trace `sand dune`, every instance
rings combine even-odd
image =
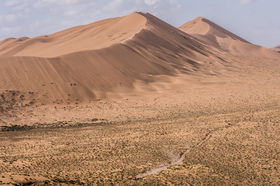
[[[147,13],[136,12],[127,16],[103,20],[87,25],[79,26],[49,35],[32,38],[9,38],[1,41],[0,58],[1,69],[0,86],[2,91],[19,91],[18,96],[13,96],[9,100],[25,100],[21,96],[30,99],[30,91],[33,96],[30,102],[49,103],[76,103],[82,101],[113,97],[119,97],[126,93],[138,91],[159,91],[147,86],[153,82],[170,82],[171,77],[180,74],[189,74],[192,78],[216,75],[230,67],[230,55],[221,49],[230,51],[237,54],[271,57],[276,57],[277,53],[252,44],[207,20],[201,17],[180,27],[183,30],[189,30],[190,35]]]
[[[208,44],[222,50],[230,52],[234,54],[240,55],[257,57],[274,58],[280,58],[279,54],[275,53],[268,49],[264,47],[252,44],[244,39],[236,35],[214,23],[205,18],[201,17],[197,17],[197,18],[180,26],[179,29]]]
[[[141,13],[134,13],[124,17],[105,20],[83,26],[76,27],[47,36],[43,36],[34,38],[7,39],[1,42],[2,47],[0,58],[1,67],[0,72],[1,76],[0,83],[1,90],[13,90],[25,92],[34,92],[39,94],[37,99],[54,102],[60,101],[67,102],[86,100],[106,97],[108,92],[116,95],[135,89],[135,82],[139,81],[144,83],[148,83],[161,80],[156,76],[173,76],[179,73],[185,73],[198,75],[211,75],[220,68],[211,69],[206,62],[218,63],[223,62],[219,56],[214,54],[211,48],[203,45],[198,41],[187,34],[149,14]]]

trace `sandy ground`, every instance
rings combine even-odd
[[[0,148],[0,179],[2,183],[61,184],[124,184],[128,185],[185,184],[212,184],[216,185],[239,184],[253,185],[258,184],[278,185],[280,183],[278,170],[280,159],[279,126],[280,90],[279,60],[242,57],[235,57],[233,66],[234,70],[224,72],[219,76],[195,77],[182,74],[176,77],[169,77],[169,83],[153,83],[148,86],[140,82],[136,83],[137,91],[124,94],[117,98],[104,99],[70,105],[57,104],[36,106],[19,107],[1,114],[1,120],[2,130],[24,130],[22,131],[0,132],[1,143]],[[40,129],[22,128],[15,125],[27,125]],[[131,180],[136,175],[141,179]],[[183,156],[182,161],[177,161]]]

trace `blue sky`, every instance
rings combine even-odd
[[[74,26],[91,23],[103,19],[107,18],[127,15],[135,11],[148,12],[162,19],[172,25],[177,27],[199,16],[202,16],[212,21],[234,33],[255,44],[261,45],[269,48],[280,44],[280,24],[279,15],[280,0],[0,0],[0,40],[10,37],[24,37],[22,36],[32,37],[49,34]]]

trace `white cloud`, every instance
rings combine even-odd
[[[5,16],[5,21],[8,22],[13,22],[17,21],[17,16],[13,14],[12,14]]]
[[[119,7],[124,3],[124,0],[114,0],[112,1],[106,5],[104,9],[108,11],[113,10],[115,10]]]
[[[0,30],[2,34],[13,34],[17,33],[20,29],[20,27],[5,27]]]
[[[66,13],[62,14],[65,16],[74,16],[78,14],[79,12],[79,10],[70,9],[64,12]]]
[[[60,25],[64,26],[68,26],[74,24],[74,21],[68,20],[66,21],[62,21],[61,20]]]
[[[240,4],[248,4],[256,1],[257,0],[240,0]]]
[[[43,2],[39,1],[34,4],[33,5],[34,8],[41,8],[45,6],[46,4]]]
[[[177,0],[168,0],[169,3],[174,4],[172,3],[177,3]]]
[[[150,6],[152,5],[156,5],[155,4],[160,2],[160,0],[144,0],[145,3]]]
[[[55,2],[59,3],[57,4],[64,5],[71,5],[79,3],[80,3],[84,0],[60,0]]]
[[[25,10],[26,9],[26,5],[25,7],[26,4],[23,4],[15,6],[12,10],[14,11],[18,11]]]
[[[14,6],[22,3],[24,1],[22,0],[6,0],[5,4],[3,5],[8,6]]]
[[[84,0],[37,0],[33,5],[34,8],[44,8],[56,6],[65,6],[74,5],[79,3],[81,4],[86,1]]]

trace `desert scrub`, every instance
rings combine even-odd
[[[82,127],[46,129],[35,129],[26,131],[0,132],[0,158],[0,172],[7,173],[11,172],[21,175],[25,174],[30,176],[41,175],[54,184],[107,184],[118,183],[123,185],[140,184],[173,184],[184,185],[191,184],[195,185],[216,183],[221,185],[236,184],[266,184],[270,182],[276,185],[279,173],[278,165],[279,159],[279,126],[275,124],[279,119],[279,109],[273,109],[265,110],[256,112],[244,112],[240,110],[230,113],[211,115],[203,112],[199,113],[205,115],[157,121],[141,121],[129,123],[112,124],[108,123],[102,124],[100,120],[94,122],[92,126]],[[136,182],[130,179],[135,176],[173,161],[173,158],[179,156],[188,149],[193,147],[204,139],[205,135],[216,128],[220,129],[211,134],[210,138],[202,145],[193,149],[187,154],[182,165],[169,168],[156,175],[152,175]]]

